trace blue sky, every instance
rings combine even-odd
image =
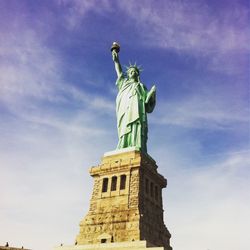
[[[110,50],[111,43],[118,40],[121,45],[120,58],[122,65],[136,62],[144,68],[140,79],[149,88],[155,83],[157,87],[157,107],[149,117],[149,128],[148,153],[157,161],[160,173],[168,179],[168,187],[164,192],[165,221],[172,235],[172,245],[175,250],[236,250],[248,250],[248,238],[250,199],[249,188],[250,138],[249,43],[249,1],[242,1],[130,1],[112,1],[104,0],[82,1],[76,0],[24,1],[2,0],[0,4],[0,113],[0,198],[0,246],[7,241],[12,245],[41,250],[49,249],[61,243],[72,244],[79,229],[78,223],[87,212],[93,183],[88,173],[88,168],[99,163],[103,153],[115,149],[117,142],[115,107],[116,89],[115,84],[116,76]]]

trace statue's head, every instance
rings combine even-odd
[[[133,65],[130,64],[129,68],[128,66],[127,69],[127,77],[130,79],[139,80],[140,73],[141,69],[140,66],[137,66],[136,63]]]

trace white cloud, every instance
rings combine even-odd
[[[247,250],[248,248],[247,234],[250,223],[249,216],[250,200],[250,196],[248,191],[250,187],[249,182],[250,172],[249,168],[250,164],[249,151],[232,154],[222,162],[215,165],[207,165],[207,167],[187,169],[170,169],[168,176],[169,182],[168,191],[165,192],[166,223],[172,234],[172,244],[175,249],[199,250],[200,249],[223,250],[232,250],[236,249]]]
[[[243,100],[241,100],[236,96],[234,96],[234,99],[230,99],[231,93],[229,93],[227,98],[220,98],[220,93],[205,93],[207,92],[197,90],[196,95],[190,95],[181,99],[176,102],[168,101],[167,103],[163,102],[158,104],[159,107],[155,115],[150,119],[154,123],[161,124],[176,125],[185,127],[209,129],[228,129],[235,128],[235,124],[245,124],[245,125],[249,123],[249,108],[245,106]]]
[[[44,46],[42,38],[38,39],[36,33],[25,28],[20,32],[16,30],[15,36],[10,32],[2,32],[3,39],[1,40],[0,47],[0,54],[2,58],[0,65],[0,93],[1,101],[10,104],[15,101],[29,97],[37,100],[44,99],[51,101],[63,101],[63,99],[57,92],[60,90],[58,84],[60,80],[60,65],[59,61],[52,51]]]
[[[67,13],[65,13],[64,18],[68,28],[71,29],[77,29],[83,21],[86,15],[91,11],[99,14],[100,15],[105,15],[112,7],[112,5],[110,1],[106,0],[94,0],[90,1],[72,0],[74,1],[68,0],[58,0],[56,1],[59,6],[62,6],[67,8]]]
[[[10,33],[6,32],[2,34],[5,39],[0,40],[0,54],[2,58],[0,65],[0,103],[15,115],[24,118],[43,121],[43,123],[52,122],[51,116],[46,118],[47,112],[52,114],[52,109],[59,114],[56,108],[66,105],[78,104],[85,113],[88,110],[93,112],[101,109],[103,113],[109,114],[114,112],[114,107],[113,102],[102,96],[96,95],[85,90],[75,87],[67,82],[63,78],[63,66],[60,61],[60,56],[44,45],[43,37],[37,36],[35,31],[32,32],[25,27],[20,34],[16,29],[16,35],[14,36]],[[74,110],[78,113],[80,111]]]
[[[91,191],[91,182],[87,173],[88,163],[88,156],[85,155],[87,151],[76,151],[72,154],[68,149],[70,145],[68,140],[66,147],[61,147],[57,144],[52,144],[48,137],[48,144],[38,138],[36,143],[39,143],[40,153],[34,153],[36,146],[35,142],[28,153],[25,149],[19,154],[15,152],[15,159],[12,159],[13,152],[4,152],[0,154],[0,162],[1,166],[0,170],[2,179],[1,185],[1,197],[2,199],[0,208],[1,212],[0,218],[4,229],[1,233],[1,240],[7,239],[12,246],[25,245],[26,247],[40,249],[50,249],[55,245],[67,240],[73,242],[75,236],[78,231],[78,224],[83,214],[88,208],[88,204],[82,199],[84,192],[89,199]],[[44,236],[42,242],[40,234]],[[63,230],[66,223],[67,229]],[[75,147],[71,144],[71,150]],[[15,236],[10,238],[11,234]]]
[[[63,242],[74,243],[74,239],[79,230],[78,225],[81,219],[87,213],[92,186],[92,180],[88,173],[88,168],[97,163],[107,148],[112,149],[111,140],[114,135],[104,128],[100,129],[95,116],[82,112],[68,120],[64,117],[55,117],[45,114],[28,113],[24,112],[19,119],[1,124],[0,160],[0,175],[2,179],[0,186],[1,206],[0,220],[5,229],[1,234],[1,240],[8,240],[11,245],[24,246],[41,250],[48,249]],[[40,234],[44,236],[42,242]],[[15,237],[9,238],[12,234]]]
[[[85,198],[89,199],[92,185],[87,169],[98,161],[107,148],[113,149],[111,143],[113,135],[104,123],[101,129],[99,125],[99,110],[106,115],[115,111],[112,103],[106,98],[79,89],[68,84],[62,77],[62,67],[59,56],[52,50],[46,47],[42,37],[33,32],[27,31],[27,27],[23,27],[22,31],[15,30],[15,36],[2,31],[3,38],[0,42],[0,54],[2,58],[0,65],[0,104],[12,113],[5,119],[1,120],[0,163],[0,174],[3,179],[0,185],[0,196],[2,197],[0,219],[4,229],[1,233],[1,240],[8,240],[11,245],[22,246],[44,250],[49,249],[54,245],[66,241],[73,242],[78,230],[78,223],[88,208],[88,200],[83,200],[83,193],[87,194]],[[71,105],[74,106],[69,115],[64,109]],[[41,243],[41,234],[46,236]],[[9,235],[15,235],[11,240]]]

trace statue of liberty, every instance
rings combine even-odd
[[[147,151],[147,135],[148,131],[147,118],[147,113],[151,113],[154,109],[156,100],[156,89],[154,85],[149,92],[144,84],[140,80],[140,68],[136,65],[130,65],[127,69],[126,74],[123,73],[121,65],[119,59],[118,54],[120,47],[118,43],[114,42],[111,48],[113,61],[114,61],[117,78],[116,84],[118,89],[118,94],[116,100],[116,105],[117,125],[119,141],[118,142],[117,149],[127,148],[128,147],[135,147],[146,153]]]

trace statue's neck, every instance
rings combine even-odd
[[[139,83],[139,80],[137,79],[130,78],[126,81],[133,83]]]

